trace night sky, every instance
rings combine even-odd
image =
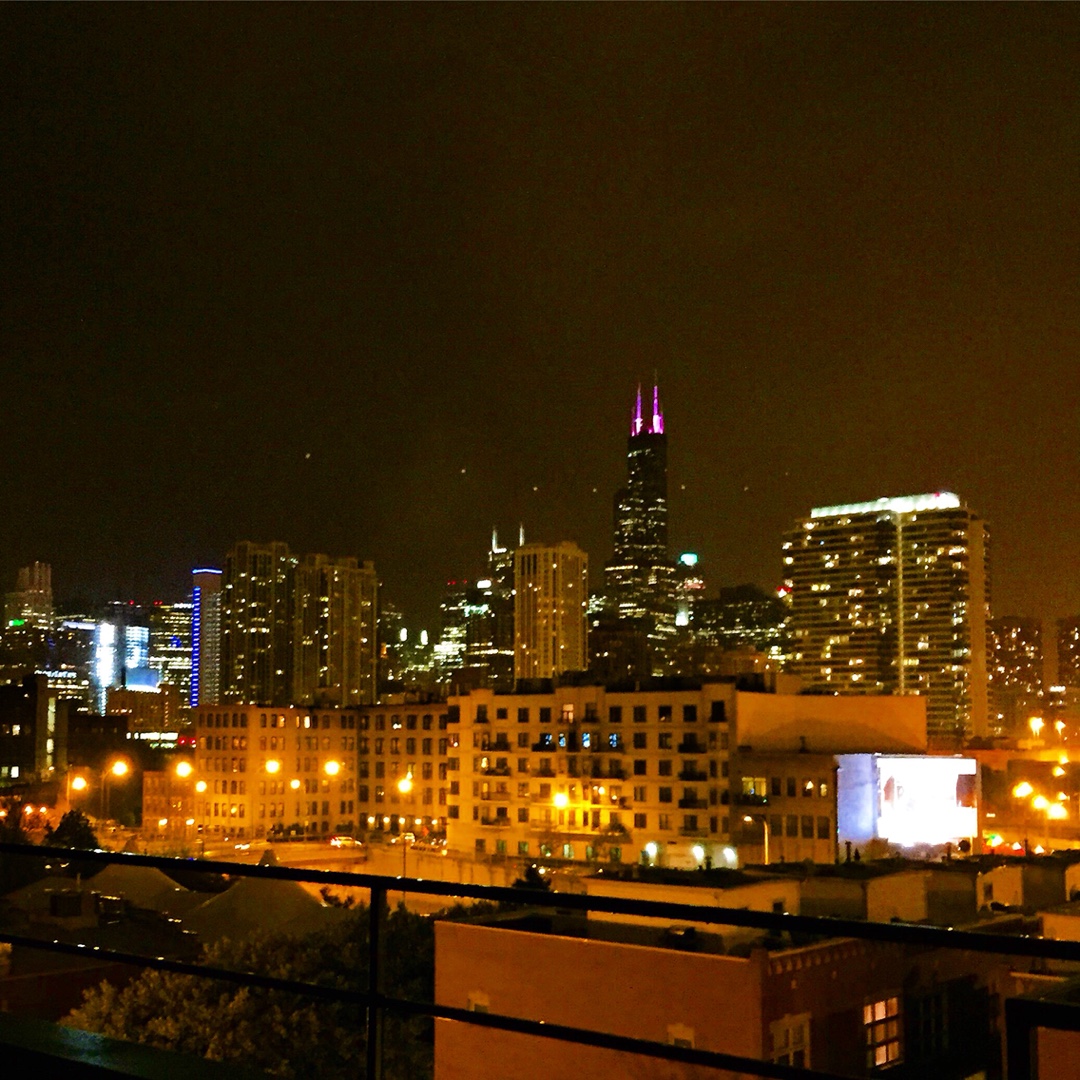
[[[493,526],[534,539],[579,541],[598,572],[610,553],[612,493],[624,477],[629,411],[636,384],[658,371],[669,436],[672,549],[697,549],[710,585],[779,582],[781,533],[813,505],[949,488],[986,516],[992,529],[994,613],[1053,616],[1080,611],[1080,373],[1080,8],[1076,5],[507,5],[7,5],[0,8],[0,368],[4,410],[0,590],[33,558],[51,562],[59,597],[180,597],[192,565],[218,564],[236,539],[285,539],[294,549],[374,558],[388,595],[429,622],[446,578],[476,575]]]

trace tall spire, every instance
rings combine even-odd
[[[663,434],[664,430],[664,420],[659,401],[658,382],[654,373],[652,417],[650,428],[650,432],[654,434]]]
[[[637,390],[636,403],[635,410],[632,417],[631,430],[631,435],[634,436],[641,434],[644,424],[642,410],[642,396],[641,385],[639,382]]]

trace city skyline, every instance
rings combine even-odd
[[[1069,7],[886,8],[380,9],[37,9],[26,5],[4,12],[9,153],[0,169],[8,198],[0,228],[4,393],[22,412],[9,444],[5,487],[17,526],[0,537],[0,568],[51,563],[58,597],[182,595],[191,567],[217,563],[238,539],[285,538],[294,548],[372,559],[394,600],[433,624],[439,582],[470,573],[493,522],[547,542],[573,538],[600,567],[610,554],[610,494],[621,480],[624,402],[658,370],[668,420],[671,551],[695,550],[709,585],[780,582],[779,537],[805,508],[930,490],[955,490],[990,523],[994,553],[993,612],[1051,619],[1080,611],[1080,508],[1075,504],[1078,322],[1074,263],[1079,213],[1076,15]]]

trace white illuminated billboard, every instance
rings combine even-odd
[[[926,757],[877,757],[879,806],[877,829],[878,836],[899,845],[940,844],[976,836],[978,832],[976,797],[976,762],[970,759]]]
[[[900,846],[941,845],[978,835],[977,788],[977,763],[972,759],[956,757],[860,755],[838,756],[838,830],[840,839],[861,843],[875,838]]]

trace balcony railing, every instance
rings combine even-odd
[[[479,771],[484,775],[509,777],[511,774],[511,770],[509,766],[490,766]]]
[[[686,1047],[544,1021],[485,1012],[396,996],[385,991],[385,929],[389,895],[398,893],[454,900],[473,900],[582,914],[593,912],[661,920],[669,925],[688,924],[741,927],[774,933],[855,939],[923,950],[937,949],[1034,960],[1041,968],[1048,960],[1080,965],[1080,942],[896,922],[888,923],[713,906],[522,889],[334,871],[315,871],[276,866],[78,851],[80,862],[148,867],[171,873],[182,871],[365,889],[370,895],[370,931],[366,937],[366,988],[353,990],[108,948],[93,948],[94,959],[210,980],[235,987],[283,992],[316,1001],[363,1007],[363,1051],[365,1080],[383,1080],[382,1031],[385,1016],[423,1017],[636,1055],[640,1059],[692,1065],[778,1080],[843,1080],[837,1074],[764,1061],[727,1052]],[[6,1062],[65,1063],[45,1067],[45,1073],[60,1076],[86,1075],[90,1064],[96,1076],[130,1076],[131,1054],[107,1053],[109,1041],[85,1034],[71,1040],[58,1027],[51,1042],[36,1026],[31,1049],[8,1021],[0,1023],[0,1041]],[[1009,1080],[1046,1080],[1034,1052],[1038,1028],[1080,1033],[1080,1008],[1064,993],[1056,998],[1008,997],[1003,1004]],[[89,953],[85,944],[34,937],[0,930],[0,941],[16,947],[85,959]],[[0,843],[0,855],[72,859],[73,850]],[[219,1075],[220,1066],[208,1062],[203,1075]],[[181,1075],[152,1069],[138,1075]],[[173,1060],[193,1064],[193,1058],[180,1055]]]
[[[696,769],[684,769],[678,773],[679,780],[694,782],[703,782],[707,780],[708,776],[706,772]]]
[[[696,797],[691,798],[685,797],[678,801],[678,805],[680,809],[704,809],[708,807],[707,800]]]
[[[499,816],[482,816],[479,820],[479,825],[490,827],[509,827],[512,823],[509,816]]]
[[[696,755],[707,753],[705,746],[700,743],[696,738],[692,738],[684,740],[678,744],[678,750],[679,754]]]
[[[734,801],[736,805],[761,807],[768,805],[768,797],[763,795],[744,793],[736,793],[734,797]]]

